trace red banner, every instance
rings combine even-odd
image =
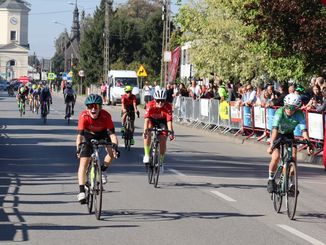
[[[179,66],[180,57],[181,51],[181,47],[177,47],[172,53],[172,59],[170,63],[169,61],[168,68],[168,77],[167,82],[172,83],[175,81],[177,74],[177,73]]]

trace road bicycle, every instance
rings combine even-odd
[[[273,143],[272,150],[280,146],[280,161],[277,168],[274,178],[276,185],[276,192],[271,193],[271,197],[275,211],[278,213],[280,212],[282,205],[282,201],[285,197],[286,204],[286,208],[289,219],[293,220],[295,216],[299,191],[298,190],[298,175],[297,164],[292,155],[293,146],[300,144],[307,144],[310,148],[311,146],[310,142],[305,140],[292,139],[288,139],[282,136]]]
[[[130,151],[131,145],[131,141],[133,138],[133,129],[132,127],[133,123],[131,119],[134,112],[133,111],[129,111],[127,112],[126,121],[124,125],[124,129],[125,129],[124,133],[124,137],[125,149],[128,149],[126,150]],[[137,115],[139,119],[139,112],[137,112]]]
[[[25,115],[25,100],[20,98],[19,97],[18,104],[18,108],[19,110],[20,116],[21,118],[24,113]]]
[[[173,133],[167,129],[163,129],[155,126],[154,127],[148,130],[148,132],[151,132],[153,136],[152,139],[150,150],[150,159],[149,164],[146,165],[148,176],[148,182],[149,184],[153,184],[155,188],[157,188],[160,172],[160,170],[162,166],[162,162],[160,162],[160,135],[162,132],[166,132],[169,134]]]
[[[93,150],[91,157],[91,161],[87,168],[85,189],[86,193],[86,200],[87,208],[90,215],[93,211],[93,205],[94,207],[95,215],[98,220],[100,219],[102,210],[102,199],[103,189],[102,178],[101,163],[99,155],[99,146],[111,146],[114,148],[117,146],[113,143],[109,142],[106,140],[98,140],[92,139],[90,143],[91,143]],[[86,144],[85,142],[81,144]]]
[[[72,103],[74,102],[69,101],[71,102],[67,102],[66,105],[66,114],[65,119],[67,119],[68,126],[69,124],[70,126],[70,121],[72,113]]]
[[[39,101],[39,97],[38,96],[34,98],[34,110],[38,115],[39,111],[40,103]]]
[[[49,112],[49,102],[45,100],[43,102],[42,100],[41,107],[41,117],[44,124],[46,124],[47,120],[47,116]]]

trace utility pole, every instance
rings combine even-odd
[[[171,23],[171,11],[170,6],[171,8],[171,4],[170,0],[163,0],[162,11],[163,30],[162,37],[162,50],[161,71],[161,82],[160,84],[162,88],[163,84],[166,85],[166,81],[168,69],[168,63],[165,59],[165,55],[167,51],[170,51],[170,47]]]
[[[109,31],[110,11],[112,7],[113,1],[114,0],[106,0],[105,5],[105,26],[103,35],[104,37],[104,53],[103,72],[103,82],[107,82],[108,80],[108,71],[110,66],[109,55],[109,43],[110,29]]]

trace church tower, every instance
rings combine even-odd
[[[75,8],[73,14],[73,22],[71,32],[71,39],[77,39],[79,43],[80,39],[80,30],[79,17],[79,13],[77,5],[77,0],[76,1]]]
[[[16,78],[27,75],[28,67],[28,53],[29,49],[28,36],[28,14],[30,9],[25,1],[21,0],[0,0],[0,76],[8,80]]]

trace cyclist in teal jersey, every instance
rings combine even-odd
[[[294,132],[295,128],[299,125],[300,130],[302,133],[302,137],[309,142],[309,138],[306,125],[306,121],[304,113],[299,109],[302,103],[300,96],[296,94],[292,93],[287,95],[284,99],[284,106],[278,109],[275,113],[273,121],[270,143],[270,145],[266,152],[272,155],[271,161],[269,165],[269,177],[267,187],[267,192],[271,193],[276,191],[276,186],[275,182],[274,177],[280,157],[280,149],[276,148],[272,151],[273,142],[279,138],[284,137],[290,139],[294,139]],[[296,147],[293,147],[293,154],[292,156],[295,162],[296,160],[297,151]],[[312,150],[310,147],[307,148],[308,154],[312,154]]]

